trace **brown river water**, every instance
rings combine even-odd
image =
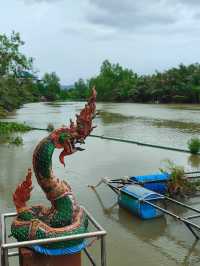
[[[200,157],[189,154],[140,146],[88,137],[84,146],[86,150],[65,158],[66,165],[64,169],[58,159],[60,151],[56,151],[53,157],[53,168],[57,176],[69,182],[75,192],[80,203],[88,209],[107,232],[107,261],[109,266],[133,266],[146,265],[151,266],[200,265],[200,243],[196,243],[194,237],[182,224],[167,216],[148,221],[143,221],[115,205],[116,197],[113,192],[103,185],[98,188],[98,196],[87,186],[97,184],[102,177],[118,177],[154,173],[164,166],[164,160],[169,159],[179,165],[184,166],[187,171],[195,171],[200,169]],[[112,103],[98,103],[97,108],[101,111],[99,116],[95,119],[95,123],[98,127],[94,130],[94,134],[130,139],[152,144],[182,148],[187,148],[187,141],[193,136],[198,136],[200,131],[200,106],[190,105],[159,105]],[[44,131],[32,131],[22,135],[25,144],[18,147],[5,144],[0,144],[0,212],[13,211],[12,193],[25,175],[27,168],[31,166],[32,155],[35,145],[48,133]],[[55,127],[69,123],[69,119],[75,117],[75,113],[79,112],[84,103],[80,102],[63,102],[59,103],[35,103],[27,104],[10,116],[6,120],[24,122],[34,127],[46,128],[48,123],[53,123]],[[34,179],[34,187],[30,204],[42,203],[48,205],[47,201],[39,186]],[[200,198],[187,199],[187,203],[200,209]],[[99,254],[99,244],[97,243],[91,249],[92,254],[97,258]],[[181,215],[187,215],[190,213],[182,209],[175,210]],[[17,265],[16,259],[12,258],[11,265]],[[90,264],[84,260],[85,266]]]

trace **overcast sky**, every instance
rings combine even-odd
[[[107,59],[114,63],[119,63],[123,66],[133,69],[136,73],[145,74],[152,73],[156,70],[161,71],[177,65],[181,63],[187,64],[200,62],[200,0],[83,0],[6,0],[1,2],[0,9],[0,32],[10,34],[12,30],[20,32],[22,38],[26,43],[23,50],[26,54],[35,58],[35,67],[39,70],[41,75],[45,72],[55,71],[60,77],[63,84],[71,84],[79,78],[88,78],[97,74],[103,60]]]

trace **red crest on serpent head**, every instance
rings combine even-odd
[[[88,136],[95,127],[91,125],[94,118],[96,114],[96,98],[97,94],[95,88],[96,87],[93,87],[91,96],[90,97],[82,110],[81,110],[79,115],[76,115],[76,123],[71,120],[70,121],[70,126],[68,127],[63,127],[56,130],[51,133],[50,137],[51,139],[54,143],[57,149],[58,148],[63,148],[63,150],[60,155],[59,157],[60,161],[65,166],[64,159],[65,156],[73,154],[74,152],[84,150],[81,148],[76,146],[77,143],[84,143],[84,139]]]
[[[20,208],[26,207],[26,203],[30,198],[30,194],[32,190],[32,173],[31,169],[28,169],[28,173],[27,173],[25,181],[24,181],[20,184],[18,186],[16,190],[13,194],[13,200],[15,204],[17,210],[22,209]]]

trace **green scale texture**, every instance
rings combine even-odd
[[[72,231],[68,232],[56,233],[58,232],[52,233],[47,233],[41,229],[39,227],[37,231],[36,230],[36,235],[35,239],[42,239],[55,237],[68,236],[74,234],[80,234],[88,232],[87,228],[88,226],[88,219],[86,215],[84,214],[81,225],[77,228],[73,229]],[[26,226],[16,227],[12,225],[11,229],[12,235],[13,236],[20,241],[26,241],[30,240],[29,237],[29,226]],[[43,245],[45,247],[53,249],[62,248],[64,248],[77,245],[81,243],[82,243],[83,239],[79,239],[75,240],[65,241],[60,242]]]
[[[55,201],[55,207],[57,211],[53,217],[51,222],[51,226],[54,227],[62,227],[68,225],[70,225],[72,221],[72,217],[73,213],[71,198],[70,200],[68,196],[65,196]]]
[[[39,239],[56,237],[67,236],[75,234],[80,234],[85,233],[87,232],[88,220],[86,216],[87,215],[85,215],[82,220],[82,224],[77,228],[69,232],[57,233],[51,233],[47,235],[46,236],[45,232],[39,229],[37,230],[36,234],[36,238]],[[60,248],[64,248],[77,245],[83,242],[83,239],[78,239],[76,240],[64,241],[60,242],[43,245],[44,247],[54,249]]]
[[[46,223],[50,226],[54,228],[60,228],[72,224],[73,207],[71,199],[67,196],[63,196],[65,197],[60,198],[55,201],[55,207],[56,211],[51,219],[47,217],[38,217],[34,212],[34,207],[32,210],[23,212],[18,215],[18,219],[24,221],[30,221],[33,219],[38,219]],[[53,143],[50,138],[46,138],[42,143],[35,155],[35,164],[34,168],[36,176],[41,178],[51,178],[52,158],[53,153],[55,149],[55,145]],[[69,232],[57,233],[49,233],[39,228],[36,232],[36,239],[41,239],[55,237],[72,235],[73,234],[79,234],[87,232],[88,222],[88,217],[84,214],[81,225],[77,228]],[[19,227],[12,225],[11,230],[13,236],[20,241],[24,241],[29,240],[29,226],[23,226]],[[48,248],[63,248],[68,247],[79,244],[84,240],[79,238],[78,240],[74,240],[56,243],[49,244],[44,246]],[[50,187],[42,189],[46,192],[49,192],[53,190],[53,187]]]
[[[36,176],[39,172],[43,178],[50,178],[51,174],[52,160],[52,156],[55,149],[55,146],[50,139],[51,138],[47,138],[43,144],[39,149],[36,156],[35,166],[36,168]]]

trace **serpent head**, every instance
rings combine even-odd
[[[85,106],[81,111],[79,115],[76,115],[76,123],[74,123],[71,119],[70,122],[70,127],[63,127],[58,129],[54,131],[50,134],[50,137],[54,144],[56,148],[63,148],[63,150],[60,155],[59,157],[60,161],[63,165],[65,165],[64,161],[64,157],[68,155],[70,155],[77,151],[80,151],[85,150],[76,144],[83,144],[85,139],[91,132],[91,131],[96,127],[92,126],[92,120],[94,119],[96,112],[96,93],[95,88],[93,88],[92,95],[89,99],[87,104],[85,104]]]

